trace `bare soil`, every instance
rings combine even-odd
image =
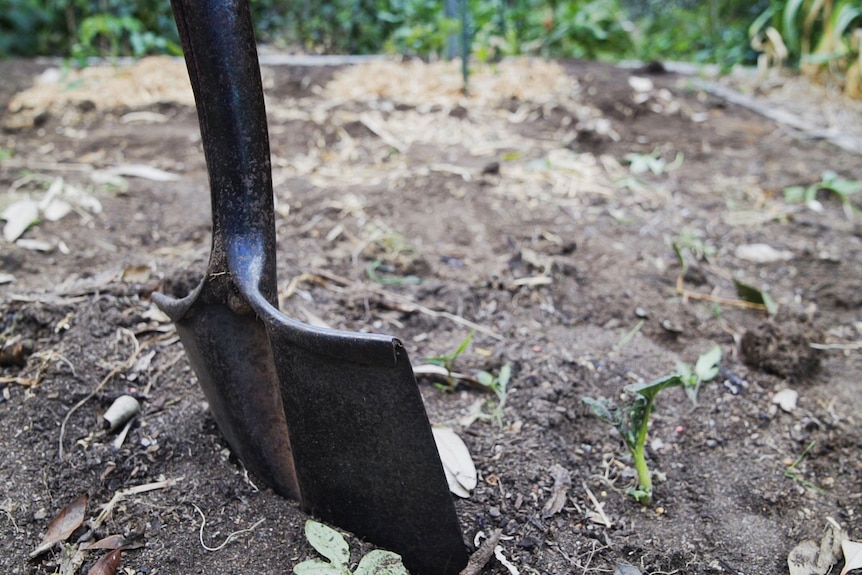
[[[426,376],[418,378],[432,424],[455,427],[471,451],[481,478],[471,497],[455,501],[467,543],[500,526],[504,554],[523,574],[609,573],[626,561],[644,573],[785,575],[789,550],[804,539],[820,539],[830,516],[859,540],[862,518],[862,354],[862,241],[854,215],[834,194],[821,193],[812,206],[786,204],[783,187],[816,183],[826,169],[862,181],[860,158],[710,95],[691,77],[624,69],[598,63],[564,62],[563,85],[538,76],[522,95],[478,90],[472,99],[397,96],[404,85],[347,94],[349,68],[278,66],[264,68],[278,206],[279,272],[282,308],[293,317],[346,329],[391,333],[403,340],[414,363],[453,351],[476,326],[474,342],[455,365],[464,374],[511,365],[514,372],[500,426],[488,416],[494,396],[467,383],[445,392]],[[82,492],[90,496],[89,520],[120,490],[165,480],[169,485],[125,498],[94,534],[81,527],[68,542],[120,533],[141,545],[122,554],[121,571],[130,574],[289,573],[295,563],[315,555],[301,534],[306,515],[244,472],[219,434],[172,327],[149,302],[154,289],[185,295],[203,275],[209,251],[209,198],[195,110],[187,102],[165,101],[129,108],[95,99],[46,108],[27,121],[6,110],[0,147],[15,153],[0,163],[0,203],[28,195],[39,200],[57,177],[98,200],[102,211],[79,208],[58,221],[41,220],[22,236],[48,245],[2,244],[0,272],[15,277],[0,287],[0,573],[86,572],[100,554],[88,551],[77,571],[70,569],[70,548],[59,546],[30,561],[50,519]],[[635,479],[621,438],[584,406],[582,396],[618,398],[624,386],[668,375],[716,345],[723,349],[720,376],[702,388],[696,406],[677,388],[660,394],[650,430],[649,464],[657,473],[655,503],[646,509],[625,494]],[[140,398],[143,410],[118,448],[99,420],[114,398],[126,392]],[[2,107],[48,65],[38,62],[0,61]],[[92,172],[141,163],[181,176],[170,182],[132,176],[96,184]],[[733,277],[768,291],[779,305],[776,315],[738,305]],[[653,154],[665,161],[658,173],[632,174],[629,154]],[[786,258],[758,263],[737,248],[766,243]],[[796,408],[786,412],[772,398],[786,387],[799,392]],[[691,265],[678,289],[679,264],[671,243],[682,245]],[[628,80],[648,77],[653,86],[638,93]],[[571,483],[554,486],[560,466],[570,473]],[[234,532],[245,530],[218,551],[207,551]],[[547,510],[546,501],[562,494],[562,509]],[[484,573],[509,572],[493,558]],[[352,539],[356,556],[369,548]]]

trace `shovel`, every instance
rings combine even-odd
[[[406,351],[400,341],[392,337],[312,327],[283,315],[277,307],[274,213],[268,135],[259,66],[247,0],[171,0],[196,101],[211,191],[213,225],[211,254],[206,275],[198,287],[182,300],[154,293],[157,304],[172,318],[221,432],[245,466],[283,496],[297,499],[306,511],[402,556],[406,568],[422,575],[454,575],[466,565],[467,555],[455,510],[424,407]]]

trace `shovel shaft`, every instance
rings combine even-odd
[[[230,245],[239,243],[255,253],[260,265],[253,270],[259,277],[242,279],[247,283],[254,283],[270,304],[276,301],[275,229],[269,141],[261,79],[248,0],[171,0],[197,107],[206,162],[210,179],[213,223],[213,247],[209,269],[210,274],[229,272],[226,255]]]

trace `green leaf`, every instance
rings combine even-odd
[[[862,181],[848,180],[837,176],[830,179],[824,179],[820,186],[824,189],[830,190],[838,195],[843,199],[850,195],[858,193],[862,190]]]
[[[582,402],[589,406],[592,409],[596,416],[607,423],[616,425],[616,419],[609,408],[607,401],[594,399],[589,397],[582,397]]]
[[[492,374],[486,371],[479,371],[476,375],[477,381],[482,385],[488,387],[492,387],[495,382],[494,378]]]
[[[511,373],[512,369],[510,364],[504,364],[500,369],[497,379],[499,385],[502,390],[506,389],[511,378]]]
[[[744,301],[757,304],[763,305],[769,315],[773,315],[777,312],[778,306],[774,300],[767,291],[761,290],[734,278],[738,297]]]
[[[655,398],[660,391],[666,388],[678,386],[683,386],[684,382],[682,378],[679,374],[676,374],[655,380],[651,382],[626,386],[626,391],[640,395],[649,401]]]
[[[461,343],[454,353],[453,355],[455,359],[462,354],[468,347],[474,338],[475,332],[471,331],[465,339]]]
[[[816,188],[813,189],[813,194],[811,187],[795,185],[796,186],[791,186],[785,187],[782,191],[785,201],[792,204],[805,203],[809,202],[809,201],[814,198],[809,196],[816,195]]]
[[[302,562],[294,566],[293,571],[296,575],[345,575],[345,572],[349,573],[345,566],[338,567],[332,563],[317,559],[310,559]]]
[[[718,365],[722,358],[722,350],[720,346],[715,346],[707,352],[701,355],[698,359],[695,365],[694,372],[700,382],[707,382],[715,378],[719,371]]]
[[[397,554],[389,551],[379,550],[372,550],[361,559],[359,564],[354,572],[354,575],[410,575],[402,563],[401,557]]]
[[[627,494],[643,505],[648,505],[651,503],[652,497],[651,491],[649,491],[632,487],[627,490]]]
[[[800,10],[804,0],[788,0],[784,9],[782,26],[783,34],[786,46],[790,49],[791,53],[797,52],[800,43],[799,34],[799,27],[798,25]]]
[[[688,268],[688,263],[682,251],[682,249],[676,242],[672,242],[672,247],[679,262],[681,269],[681,275],[686,275]]]
[[[751,24],[748,29],[748,35],[750,39],[752,39],[759,34],[764,27],[770,20],[773,16],[775,11],[773,6],[769,6],[766,10],[759,15]]]
[[[307,520],[305,526],[305,534],[308,541],[316,551],[331,561],[335,567],[345,566],[348,564],[350,555],[348,544],[340,533],[329,527],[321,523],[311,520]]]

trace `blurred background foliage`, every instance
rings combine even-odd
[[[859,0],[396,0],[250,0],[260,40],[287,49],[316,53],[392,53],[430,57],[456,54],[453,44],[465,31],[470,52],[482,61],[509,55],[530,54],[559,58],[674,60],[716,63],[726,68],[738,63],[772,66],[790,65],[817,74],[859,75],[862,12]],[[141,56],[156,53],[179,54],[178,40],[168,0],[0,0],[0,56],[56,55],[82,61],[89,57]],[[462,27],[462,11],[453,8],[459,2],[467,2],[466,27]]]

